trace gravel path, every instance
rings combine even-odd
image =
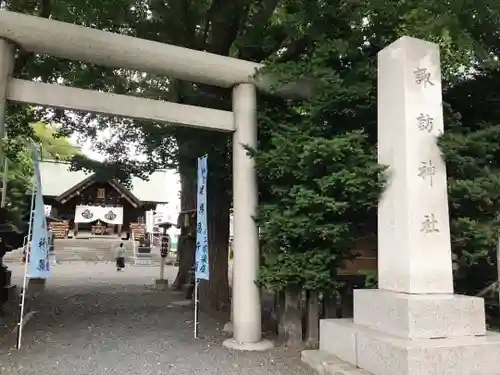
[[[110,269],[111,264],[62,264],[54,268],[54,276],[47,285],[47,290],[30,302],[29,308],[39,312],[25,327],[23,346],[20,351],[10,350],[4,346],[0,348],[0,375],[93,375],[110,374],[131,375],[184,374],[225,375],[234,374],[257,375],[309,375],[314,374],[301,364],[298,353],[279,349],[265,353],[238,352],[225,349],[220,345],[223,339],[220,329],[224,324],[202,315],[200,329],[201,338],[196,340],[192,336],[193,318],[192,307],[184,303],[180,294],[152,290],[151,281],[158,271],[154,268],[129,267],[122,274]],[[20,281],[20,267],[11,266],[16,282]],[[175,276],[175,269],[169,269],[167,273],[169,277]]]

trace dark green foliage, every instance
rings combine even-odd
[[[275,134],[271,145],[265,152],[257,153],[255,157],[263,184],[269,186],[271,198],[261,204],[257,221],[261,229],[263,262],[260,282],[272,290],[282,290],[288,287],[298,287],[310,290],[332,290],[335,286],[337,269],[349,255],[353,244],[357,239],[370,232],[369,225],[373,222],[377,201],[382,188],[381,168],[376,163],[376,158],[366,136],[359,132],[353,132],[330,139],[302,134],[292,136]]]
[[[283,20],[298,50],[283,51],[268,69],[277,72],[288,82],[305,75],[318,80],[314,96],[305,102],[273,103],[273,110],[263,116],[261,148],[255,157],[260,170],[262,186],[260,211],[257,220],[264,229],[261,234],[264,249],[261,282],[275,289],[298,286],[306,288],[331,288],[335,282],[333,269],[341,264],[358,237],[376,234],[376,204],[381,185],[379,176],[380,168],[375,164],[376,136],[376,53],[404,34],[433,41],[440,44],[445,93],[446,133],[440,143],[448,163],[452,243],[460,265],[457,275],[458,290],[471,292],[487,285],[495,271],[492,265],[497,233],[497,200],[500,189],[497,173],[499,160],[497,131],[492,125],[498,124],[496,86],[500,80],[496,79],[498,62],[492,58],[499,46],[494,36],[498,27],[499,6],[495,1],[481,0],[483,7],[415,0],[411,1],[369,2],[284,2],[289,14]],[[484,278],[475,277],[473,289],[466,282],[479,268]],[[356,148],[352,146],[353,139],[363,139]],[[489,71],[486,76],[480,72],[485,68]]]
[[[56,1],[2,0],[0,5],[14,10],[211,52],[258,61],[269,60],[271,69],[284,83],[308,76],[314,83],[313,97],[301,102],[264,98],[259,99],[260,123],[259,152],[254,153],[259,170],[261,202],[257,221],[261,225],[263,249],[262,283],[278,291],[293,285],[313,290],[334,288],[336,267],[342,263],[356,239],[376,233],[376,203],[383,182],[376,161],[376,53],[404,34],[440,43],[447,113],[446,134],[440,142],[448,167],[453,250],[457,254],[460,266],[457,276],[459,291],[476,291],[492,280],[492,264],[497,232],[498,190],[498,119],[500,77],[496,69],[499,53],[500,3],[495,0],[478,0],[473,2],[416,0],[400,1],[346,1],[260,0],[209,1],[63,0]],[[227,136],[159,124],[83,114],[69,116],[62,111],[35,111],[19,105],[10,105],[8,127],[9,137],[32,134],[29,124],[48,116],[60,122],[62,135],[77,133],[94,142],[95,148],[108,158],[103,165],[78,156],[74,161],[74,167],[94,170],[103,175],[110,173],[123,182],[130,173],[141,174],[159,167],[179,167],[183,181],[193,181],[197,157],[208,152],[211,172],[209,190],[215,203],[211,218],[226,218],[230,204],[230,144]],[[104,68],[18,51],[15,73],[16,77],[54,82],[60,78],[68,85],[230,110],[230,92],[153,75],[140,75],[131,71]],[[211,240],[223,258],[227,240],[226,222],[213,226],[211,222]],[[226,269],[218,266],[219,283],[215,277],[211,294],[222,300],[227,290]],[[129,146],[148,155],[148,160],[139,162],[128,157]],[[113,129],[113,138],[100,142],[98,132]],[[9,156],[15,161],[22,147],[12,144]],[[195,197],[185,194],[185,209],[190,209]]]
[[[496,70],[483,72],[473,79],[458,83],[446,92],[445,97],[459,114],[449,118],[449,132],[440,138],[440,146],[446,161],[448,176],[449,204],[451,223],[452,246],[458,268],[455,274],[455,283],[458,292],[471,294],[475,294],[497,280],[496,269],[496,249],[500,227],[498,215],[500,211],[500,124],[500,118],[497,113],[500,102],[494,90],[500,83],[499,76]]]
[[[51,127],[43,123],[37,123],[28,127],[28,134],[24,135],[17,135],[13,130],[9,134],[13,137],[9,137],[3,144],[8,163],[7,176],[6,213],[10,222],[21,228],[29,212],[30,198],[29,194],[33,185],[33,156],[31,151],[33,146],[33,142],[39,144],[42,151],[42,157],[53,159],[57,158],[64,159],[73,155],[77,154],[77,150],[67,139],[61,138],[55,138]],[[0,181],[2,181],[4,170],[3,164],[0,171]],[[7,125],[13,121],[12,117],[7,117]]]

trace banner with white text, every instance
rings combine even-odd
[[[34,209],[32,226],[31,249],[29,254],[28,275],[29,278],[46,278],[50,277],[49,245],[47,227],[41,182],[39,163],[39,156],[37,151],[34,151],[34,163],[35,185],[35,197],[33,211]]]
[[[209,264],[208,241],[207,212],[206,213],[207,205],[207,168],[208,170],[207,156],[206,155],[198,159],[197,184],[197,216],[196,239],[196,254],[195,258],[196,262],[196,268],[195,277],[199,279],[209,280]]]

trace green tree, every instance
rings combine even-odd
[[[260,61],[278,52],[289,43],[287,32],[279,23],[278,0],[240,0],[223,4],[221,0],[181,2],[118,0],[66,0],[55,2],[48,1],[32,2],[3,2],[9,9],[94,27],[101,29],[220,54]],[[95,146],[102,154],[108,156],[107,163],[124,166],[127,171],[144,175],[158,167],[177,167],[181,177],[181,209],[195,208],[196,158],[204,154],[209,154],[209,201],[213,202],[209,209],[209,244],[211,264],[211,280],[200,287],[201,302],[204,306],[217,310],[227,309],[229,300],[227,268],[229,225],[229,212],[231,204],[230,147],[227,135],[166,126],[159,124],[89,115],[69,116],[62,111],[55,111],[55,121],[62,124],[60,134],[68,135],[78,132],[88,139],[92,139]],[[222,109],[231,109],[230,91],[153,75],[145,75],[123,69],[109,69],[51,58],[20,51],[16,63],[15,76],[30,79],[36,77],[46,82],[61,82],[79,87],[112,91],[123,94],[140,93],[146,97]],[[130,145],[149,156],[146,162],[132,161],[127,151]],[[114,139],[103,142],[97,139],[98,130],[113,129]]]
[[[381,166],[376,165],[376,53],[401,36],[408,35],[436,42],[440,44],[446,102],[461,92],[460,99],[452,102],[453,111],[447,105],[446,120],[448,136],[443,137],[442,146],[448,163],[452,225],[453,249],[462,263],[490,263],[498,230],[496,221],[498,186],[497,166],[498,130],[489,126],[499,120],[495,113],[496,94],[487,129],[471,132],[481,124],[480,101],[491,97],[492,93],[481,73],[485,67],[496,72],[498,43],[494,37],[497,28],[499,7],[494,1],[483,1],[486,11],[470,6],[426,1],[354,2],[341,1],[335,3],[288,1],[282,3],[288,15],[283,18],[284,28],[290,30],[290,38],[301,41],[300,48],[291,61],[283,63],[281,55],[271,60],[270,70],[277,72],[289,82],[306,75],[319,82],[315,95],[303,102],[274,102],[261,116],[260,150],[253,153],[259,169],[262,192],[258,221],[261,226],[262,250],[261,283],[274,290],[319,290],[327,292],[336,286],[335,271],[349,255],[356,238],[376,235],[376,205],[383,181],[380,177]],[[471,88],[482,91],[475,110],[470,108]],[[458,122],[455,113],[468,112],[468,123]],[[470,278],[472,269],[466,266],[462,272]],[[459,291],[465,291],[463,276]],[[483,81],[479,87],[473,83]]]
[[[446,93],[445,98],[456,113],[451,113],[449,121],[449,130],[440,140],[440,146],[445,158],[447,167],[450,205],[452,244],[458,268],[455,274],[456,289],[461,293],[475,294],[497,280],[496,259],[496,247],[500,226],[498,215],[500,208],[500,119],[498,108],[498,98],[495,93],[500,85],[500,75],[498,69],[488,69],[481,72],[472,80],[467,79],[458,83]]]
[[[39,121],[33,125],[34,132],[36,139],[41,146],[42,154],[42,158],[46,158],[58,160],[64,160],[68,161],[73,159],[77,155],[79,155],[79,151],[77,147],[70,142],[66,137],[59,137],[56,126]]]
[[[33,182],[33,155],[31,151],[33,143],[39,144],[42,151],[42,157],[56,159],[67,160],[78,154],[78,150],[66,139],[57,137],[51,126],[39,121],[31,126],[32,131],[33,129],[32,137],[27,137],[19,135],[8,139],[5,143],[5,154],[7,158],[7,175],[6,206],[9,216],[9,220],[18,226],[22,227],[25,217],[29,211],[29,191],[31,191]],[[2,177],[5,170],[4,167],[0,174]]]
[[[382,167],[377,165],[375,152],[364,133],[356,131],[340,134],[332,138],[308,132],[302,121],[300,133],[293,134],[289,129],[280,134],[274,133],[272,146],[256,155],[262,183],[270,187],[269,197],[261,203],[257,220],[261,229],[262,247],[262,262],[260,281],[267,289],[286,293],[287,309],[291,304],[289,300],[296,300],[302,291],[330,294],[338,288],[337,272],[352,255],[353,246],[360,238],[373,235],[377,203],[383,184]]]
[[[305,75],[318,80],[317,95],[305,102],[294,102],[266,99],[261,101],[260,109],[264,114],[260,145],[265,152],[286,147],[273,138],[291,139],[305,144],[297,149],[306,161],[310,152],[305,145],[330,141],[334,137],[344,138],[344,143],[335,146],[354,149],[344,155],[365,155],[363,160],[374,162],[372,148],[362,153],[368,144],[374,147],[376,132],[375,105],[376,52],[404,34],[420,37],[440,43],[442,49],[445,86],[451,88],[467,74],[474,78],[469,68],[495,64],[493,56],[498,56],[498,3],[492,0],[481,0],[469,5],[462,2],[434,2],[422,0],[378,2],[356,1],[321,2],[293,0],[241,0],[225,3],[219,0],[166,2],[158,0],[148,2],[131,0],[68,0],[57,1],[3,1],[1,5],[10,9],[201,50],[257,61],[269,61],[284,80],[292,80]],[[211,270],[212,280],[201,287],[202,302],[215,309],[225,308],[228,298],[227,274],[228,214],[230,206],[230,151],[228,138],[224,135],[143,122],[89,115],[69,116],[62,111],[55,111],[55,121],[62,124],[60,133],[67,135],[77,132],[92,140],[99,151],[109,157],[107,163],[122,166],[131,173],[144,173],[160,166],[178,168],[181,176],[183,209],[194,209],[196,157],[208,153],[210,164],[209,191],[212,195],[209,217]],[[211,88],[165,77],[142,75],[123,69],[108,69],[19,51],[14,74],[19,77],[74,85],[78,87],[112,91],[123,94],[138,93],[151,98],[223,109],[230,109],[230,91]],[[44,112],[27,111],[23,106],[10,106],[11,127],[8,132],[25,131],[27,125],[45,116]],[[261,172],[263,204],[279,197],[271,188],[275,180],[271,171]],[[130,144],[149,156],[146,162],[131,162],[127,151]],[[112,141],[101,142],[97,140],[98,131],[111,128],[115,134]],[[294,134],[301,131],[302,123],[308,130],[305,139]],[[363,169],[359,176],[375,177],[377,173]],[[368,217],[374,217],[369,208],[370,195],[364,205]],[[258,162],[266,166],[266,158],[262,155]],[[295,161],[282,167],[304,164]],[[291,174],[297,184],[304,181]],[[358,206],[361,201],[349,202]],[[266,121],[265,115],[275,122]],[[346,165],[357,166],[354,161]]]
[[[24,227],[24,220],[29,211],[29,197],[28,193],[32,188],[33,164],[31,155],[25,141],[17,138],[10,140],[6,146],[7,168],[6,207],[5,214],[7,214],[7,220],[18,227],[22,231]],[[0,175],[2,182],[5,170],[3,165]]]

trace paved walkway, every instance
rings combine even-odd
[[[90,375],[113,374],[126,375],[193,374],[216,375],[242,374],[249,375],[312,375],[311,371],[300,363],[299,354],[280,349],[265,353],[235,352],[221,347],[223,337],[220,330],[224,322],[217,322],[204,315],[200,317],[200,339],[193,339],[193,319],[192,306],[186,304],[178,293],[153,291],[150,283],[159,271],[156,267],[129,267],[123,272],[116,272],[111,264],[73,263],[58,265],[53,268],[54,275],[47,284],[47,290],[30,303],[30,308],[40,312],[26,325],[22,350],[18,351],[0,347],[0,374],[4,375]],[[22,268],[17,265],[10,265],[16,284],[21,280]],[[171,278],[175,277],[175,268],[167,267],[167,275]]]

